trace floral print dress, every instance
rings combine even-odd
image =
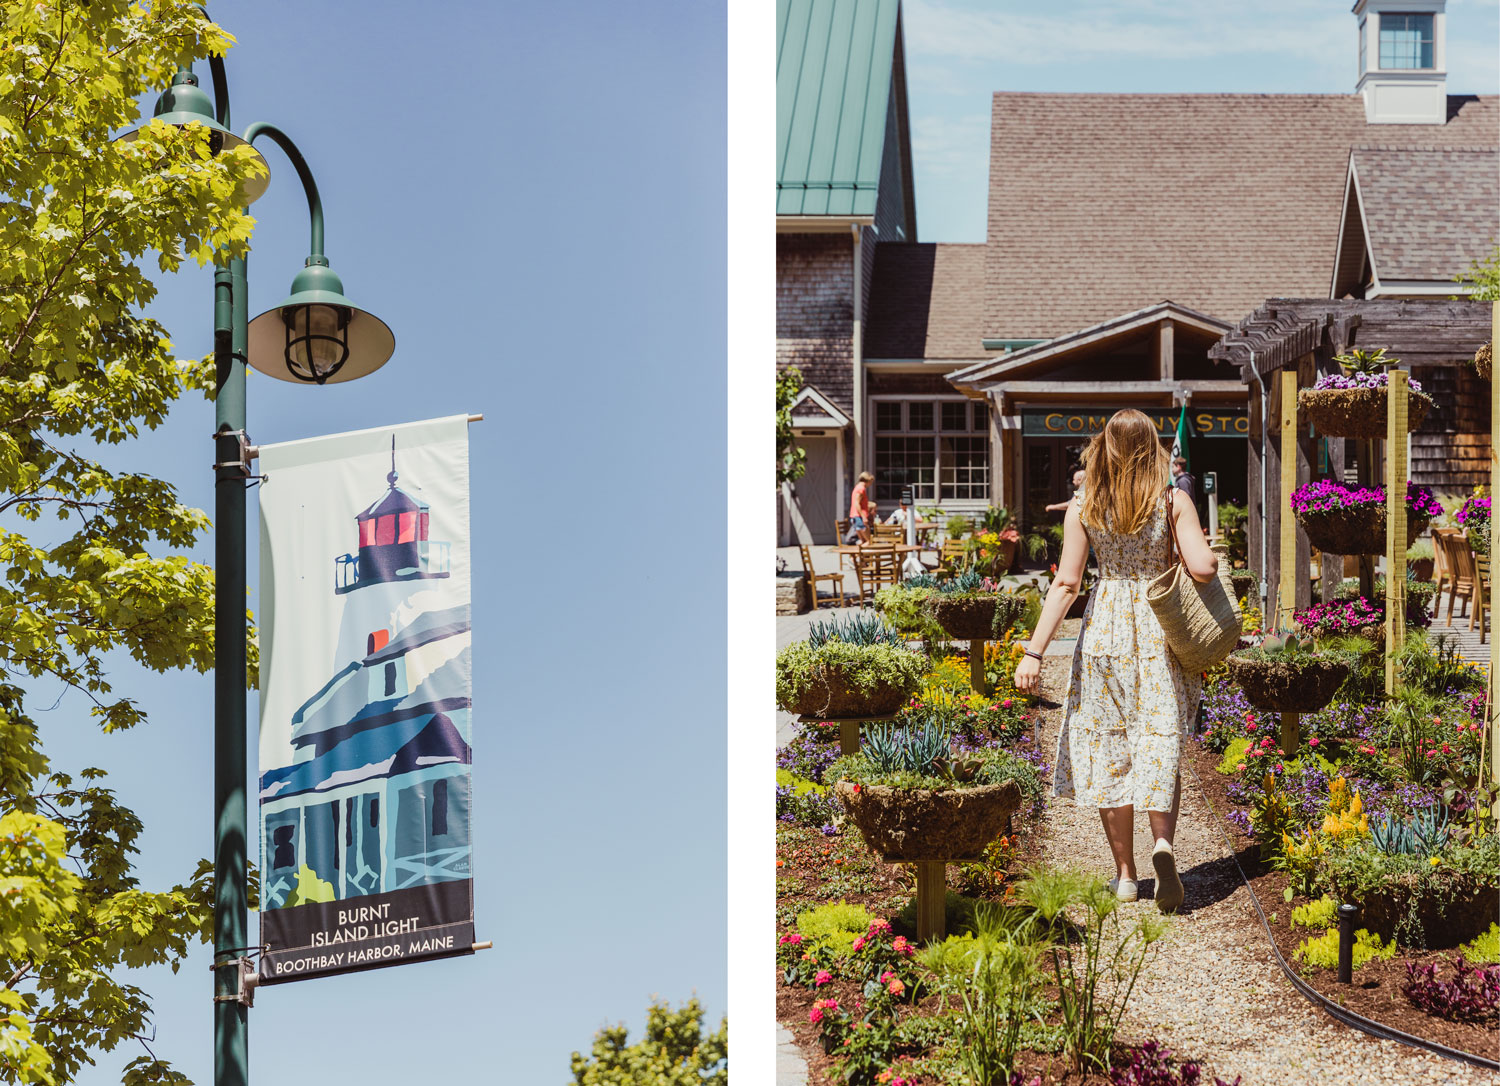
[[[1086,525],[1100,575],[1084,611],[1081,633],[1073,655],[1064,721],[1059,738],[1053,794],[1073,798],[1081,805],[1109,808],[1127,805],[1164,812],[1172,807],[1182,737],[1190,736],[1201,691],[1201,674],[1187,675],[1165,646],[1163,631],[1145,596],[1149,582],[1167,568],[1169,553],[1167,506],[1163,499],[1139,533],[1124,535]]]

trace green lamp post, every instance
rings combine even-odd
[[[323,213],[316,185],[301,153],[281,130],[264,122],[250,125],[240,137],[231,130],[226,75],[221,57],[211,57],[213,105],[190,70],[179,71],[156,105],[153,120],[175,125],[201,124],[210,129],[214,151],[268,137],[285,151],[304,186],[311,217],[311,256],[293,281],[291,297],[250,323],[245,258],[229,258],[215,267],[214,348],[216,367],[215,494],[214,867],[214,1045],[216,1086],[248,1086],[248,1011],[255,977],[247,920],[247,776],[246,485],[254,452],[245,433],[245,365],[275,378],[318,384],[351,380],[375,371],[392,356],[395,339],[385,323],[350,303],[323,253]],[[265,177],[247,184],[247,204],[266,190]]]

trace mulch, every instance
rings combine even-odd
[[[1189,747],[1199,781],[1232,842],[1237,859],[1270,924],[1273,937],[1284,959],[1311,988],[1348,1009],[1389,1027],[1469,1053],[1495,1059],[1500,1052],[1500,1035],[1494,1022],[1487,1025],[1449,1021],[1414,1006],[1400,991],[1407,978],[1406,961],[1422,965],[1439,961],[1439,977],[1450,977],[1457,952],[1420,950],[1398,945],[1397,954],[1389,961],[1372,960],[1354,971],[1352,984],[1339,983],[1335,969],[1304,965],[1293,958],[1293,950],[1314,931],[1290,925],[1291,910],[1309,899],[1296,895],[1290,903],[1283,898],[1290,878],[1259,861],[1257,843],[1224,816],[1235,806],[1228,797],[1229,778],[1217,772],[1218,756],[1192,741]],[[1252,909],[1245,916],[1263,943],[1265,933]],[[1290,1000],[1304,1000],[1300,994],[1290,993]],[[1268,969],[1279,969],[1268,956]]]

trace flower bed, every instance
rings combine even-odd
[[[1385,487],[1348,488],[1329,479],[1306,484],[1294,490],[1290,498],[1291,510],[1305,530],[1312,545],[1331,554],[1374,554],[1384,552],[1386,544]],[[1415,541],[1432,517],[1441,514],[1442,508],[1430,489],[1407,482],[1408,526],[1408,545]]]
[[[1459,525],[1464,528],[1470,545],[1476,554],[1488,555],[1490,551],[1491,523],[1491,498],[1477,493],[1468,497],[1453,518]]]

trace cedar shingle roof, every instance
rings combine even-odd
[[[876,246],[863,349],[866,358],[975,360],[990,357],[982,346],[986,310],[985,245],[979,244],[881,243]]]
[[[1500,152],[1493,148],[1421,150],[1366,146],[1351,151],[1351,165],[1358,182],[1367,231],[1374,251],[1372,264],[1379,280],[1450,280],[1492,251],[1500,225]]]
[[[1003,92],[994,94],[984,335],[993,338],[1052,338],[1166,298],[1226,320],[1236,321],[1272,296],[1319,296],[1328,294],[1350,149],[1359,146],[1494,148],[1500,143],[1500,98],[1451,97],[1446,125],[1367,125],[1359,95],[1040,94]]]

